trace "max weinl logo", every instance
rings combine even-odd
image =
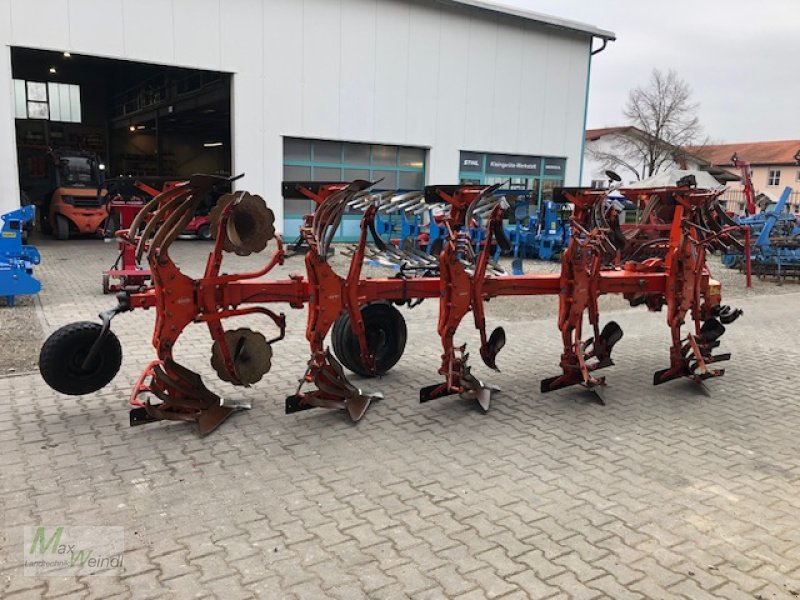
[[[24,576],[86,576],[91,575],[104,576],[119,575],[123,574],[124,528],[117,526],[32,526],[24,527],[23,551],[24,555]]]

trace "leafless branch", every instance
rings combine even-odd
[[[698,104],[691,101],[691,88],[672,70],[665,72],[654,69],[646,86],[638,86],[630,91],[627,103],[623,112],[629,124],[642,133],[627,135],[628,141],[619,144],[618,150],[623,154],[623,160],[628,163],[644,164],[644,171],[642,177],[652,176],[671,163],[676,155],[676,151],[688,146],[697,145],[700,140],[702,129],[697,116]]]

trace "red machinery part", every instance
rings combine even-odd
[[[149,269],[141,266],[136,257],[136,248],[134,243],[127,239],[126,232],[134,222],[136,217],[146,204],[139,196],[133,196],[126,200],[121,194],[117,194],[111,200],[108,205],[110,216],[114,216],[120,235],[116,236],[118,244],[119,254],[114,266],[103,273],[103,290],[105,294],[116,293],[125,288],[134,289],[150,286],[151,274]],[[154,198],[165,192],[172,190],[186,183],[185,181],[168,181],[163,184],[161,191],[141,181],[133,181],[133,187],[146,196]],[[190,223],[195,231],[207,222],[207,217],[195,217]]]
[[[752,183],[750,164],[743,160],[739,159],[738,154],[735,153],[731,159],[734,168],[738,168],[740,170],[742,180],[743,190],[746,202],[746,215],[750,216],[756,214],[757,208],[755,202],[755,196],[754,187]]]
[[[135,246],[123,238],[117,237],[119,255],[114,265],[103,273],[103,290],[104,294],[116,293],[128,286],[138,288],[150,285],[150,269],[143,268],[138,265],[135,258]],[[110,214],[115,218],[120,229],[127,230],[140,210],[144,207],[144,202],[136,200],[126,201],[120,196],[115,196],[109,203]]]
[[[598,392],[605,381],[593,372],[612,365],[611,353],[623,330],[613,321],[601,328],[597,301],[601,294],[622,294],[633,305],[645,304],[652,311],[664,307],[672,336],[668,368],[655,374],[654,384],[685,376],[699,383],[724,371],[708,367],[729,355],[711,355],[725,329],[719,319],[734,320],[740,313],[720,305],[719,284],[711,279],[705,263],[706,250],[739,243],[740,229],[721,222],[716,194],[687,186],[637,192],[629,198],[646,207],[647,219],[630,229],[621,229],[616,208],[603,191],[577,188],[559,190],[561,200],[574,204],[571,241],[562,257],[561,274],[500,275],[490,264],[489,250],[506,206],[488,186],[430,186],[425,192],[448,203],[446,243],[438,257],[429,257],[436,273],[418,277],[362,278],[361,269],[371,234],[374,246],[385,247],[373,228],[376,208],[387,194],[371,194],[369,181],[296,187],[317,203],[315,213],[306,218],[300,234],[310,248],[305,258],[307,275],[278,280],[263,279],[285,256],[281,238],[274,233],[274,217],[261,198],[242,192],[222,196],[211,216],[216,240],[201,278],[186,276],[169,257],[169,246],[193,217],[195,208],[212,187],[227,180],[209,176],[194,176],[189,182],[158,195],[145,206],[122,235],[134,250],[136,261],[146,254],[153,277],[153,288],[126,294],[118,311],[155,307],[156,319],[153,341],[157,357],[146,369],[132,393],[131,424],[164,419],[197,421],[202,434],[213,430],[237,407],[210,391],[196,374],[177,363],[172,351],[182,331],[191,323],[206,323],[213,342],[212,363],[222,380],[248,386],[268,371],[271,345],[285,336],[285,317],[264,306],[277,303],[308,310],[306,333],[311,355],[297,391],[286,399],[287,413],[317,407],[345,409],[354,421],[361,418],[372,400],[381,396],[354,387],[324,342],[341,318],[353,349],[344,362],[366,374],[381,373],[365,324],[365,307],[384,302],[399,304],[422,299],[440,299],[438,331],[442,342],[440,373],[445,379],[420,391],[422,402],[454,392],[488,410],[490,393],[500,389],[480,381],[471,372],[465,346],[456,346],[454,339],[462,319],[471,311],[481,339],[480,355],[487,366],[497,370],[497,356],[506,339],[501,327],[487,336],[483,302],[500,295],[559,295],[558,326],[564,343],[560,374],[541,382],[542,392],[577,384]],[[360,236],[345,277],[334,272],[327,260],[331,241],[345,211],[356,203],[365,207]],[[256,272],[220,275],[224,252],[243,254],[261,250],[274,237],[275,247],[265,265]],[[225,318],[260,313],[278,329],[271,340],[249,330],[224,330]],[[486,243],[475,251],[468,232],[481,222]],[[585,339],[581,328],[586,314],[593,334]],[[684,336],[681,331],[687,319],[692,330]]]

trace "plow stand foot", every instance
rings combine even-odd
[[[148,366],[141,376],[135,387],[131,397],[131,404],[135,406],[129,413],[130,427],[162,420],[196,422],[199,434],[204,436],[213,431],[236,410],[251,408],[248,401],[226,401],[208,389],[202,381],[201,376],[170,359],[162,361],[155,361]],[[160,403],[151,403],[149,397],[142,400],[138,398],[141,393],[149,393],[159,399]],[[149,383],[144,382],[149,378]]]
[[[424,403],[438,398],[443,397],[457,393],[457,392],[449,388],[446,383],[440,383],[427,386],[420,389],[420,403]]]
[[[159,419],[149,414],[144,406],[129,410],[129,422],[131,427],[158,421]]]
[[[372,396],[362,394],[354,397],[348,398],[345,402],[345,408],[353,422],[358,422],[364,415],[372,400]]]
[[[299,387],[297,393],[286,398],[285,409],[288,414],[317,407],[346,410],[353,422],[359,421],[364,415],[372,400],[383,399],[383,394],[365,392],[351,384],[345,375],[341,364],[327,351],[318,355],[312,356],[309,366],[309,374],[301,382],[301,386],[306,382],[313,382],[317,388],[308,392],[301,392]]]
[[[420,402],[424,403],[432,400],[450,395],[457,394],[464,400],[476,400],[482,412],[487,413],[490,406],[492,392],[501,391],[499,387],[491,384],[487,384],[476,378],[469,372],[468,366],[461,378],[461,385],[456,388],[451,388],[446,383],[434,384],[420,389]]]
[[[207,435],[213,431],[233,413],[235,409],[227,406],[215,406],[201,411],[197,419],[198,427],[198,431],[201,436]]]
[[[540,382],[540,389],[541,393],[546,393],[584,383],[578,371],[576,369],[576,375],[567,374],[567,373],[545,379]]]
[[[606,386],[604,382],[597,385],[594,385],[587,388],[589,391],[593,393],[593,401],[598,404],[602,406],[606,406],[605,394]]]
[[[285,401],[285,414],[292,414],[298,412],[312,409],[317,407],[304,402],[304,395],[295,394],[287,397]]]
[[[674,368],[669,368],[661,370],[654,373],[653,380],[653,385],[659,385],[678,378],[688,375],[688,371]]]
[[[562,376],[555,376],[541,380],[540,385],[540,393],[547,393],[561,388],[562,387],[566,387],[566,385],[558,385],[556,382],[560,379],[562,379]]]
[[[463,390],[460,396],[465,399],[474,399],[478,401],[479,406],[484,413],[488,413],[492,391],[500,391],[500,388],[494,385],[485,383],[474,376],[471,372],[470,367],[464,366],[461,377],[461,383]]]
[[[546,393],[569,387],[576,385],[580,385],[595,395],[596,402],[605,406],[605,387],[606,389],[605,377],[601,377],[597,378],[591,377],[589,381],[585,381],[578,375],[563,374],[542,380],[540,384],[540,389],[541,393]],[[610,366],[614,364],[609,358],[606,364],[601,366]]]
[[[352,421],[357,422],[361,420],[373,400],[381,399],[384,397],[380,394],[357,394],[344,399],[325,398],[315,392],[311,392],[307,394],[297,394],[287,397],[285,401],[285,413],[290,414],[315,408],[326,408],[346,410]]]
[[[133,408],[129,412],[129,423],[131,427],[142,425],[158,421],[165,420],[196,421],[198,426],[198,433],[202,436],[209,434],[222,424],[236,409],[228,406],[213,406],[194,413],[182,413],[159,409],[159,404],[150,406]]]
[[[480,388],[476,390],[468,390],[460,394],[460,398],[467,400],[477,400],[479,407],[484,414],[487,414],[489,410],[491,399],[491,394],[492,390],[488,388]]]

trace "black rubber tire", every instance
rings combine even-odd
[[[342,314],[334,325],[331,337],[333,350],[340,362],[352,372],[367,377],[386,374],[403,356],[407,338],[407,330],[405,321],[401,313],[393,305],[383,302],[378,302],[362,306],[361,313],[363,319],[369,347],[375,359],[376,372],[372,375],[361,361],[358,340],[351,328],[349,313]]]
[[[65,216],[61,215],[55,215],[55,235],[57,239],[61,241],[65,241],[69,239],[69,222]]]
[[[83,321],[69,324],[60,328],[50,335],[41,348],[39,359],[39,369],[44,380],[53,389],[66,395],[81,395],[91,393],[101,389],[113,379],[119,370],[122,359],[122,351],[118,338],[110,330],[106,335],[92,365],[86,370],[81,368],[82,362],[103,328],[99,323]]]
[[[104,233],[106,238],[112,239],[115,237],[115,233],[120,227],[118,218],[115,214],[111,214],[107,219],[104,225]]]
[[[196,234],[198,239],[204,241],[209,241],[212,239],[210,225],[205,224],[198,229]]]

